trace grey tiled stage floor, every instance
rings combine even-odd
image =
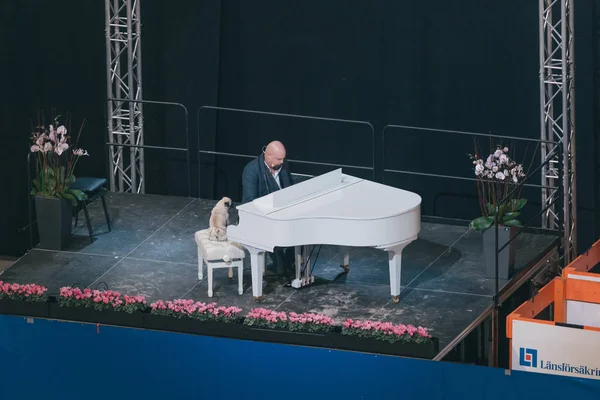
[[[478,233],[461,226],[423,223],[419,239],[408,246],[403,252],[401,301],[398,305],[390,301],[387,254],[382,251],[368,248],[356,248],[351,251],[351,269],[349,274],[341,274],[337,247],[322,246],[313,273],[316,277],[316,283],[300,290],[286,287],[284,277],[267,276],[262,306],[286,311],[326,313],[340,322],[346,318],[369,318],[426,326],[440,339],[442,347],[457,335],[492,302],[494,283],[483,276],[481,240]],[[188,298],[208,302],[206,280],[198,283],[196,246],[193,238],[194,232],[207,227],[210,212],[216,201],[151,195],[109,194],[107,201],[113,225],[112,232],[108,232],[99,202],[90,209],[95,236],[92,244],[89,240],[82,214],[72,242],[65,251],[57,252],[35,249],[26,254],[0,276],[1,281],[44,284],[55,294],[61,286],[76,285],[117,290],[124,293],[145,295],[149,301]],[[215,270],[214,297],[209,300],[225,305],[239,305],[246,311],[258,305],[252,300],[249,260],[247,256],[244,277],[244,295],[237,294],[237,279],[228,280],[226,270]],[[518,263],[521,268],[528,263],[551,242],[551,238],[524,233],[519,239]]]

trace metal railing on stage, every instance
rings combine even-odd
[[[494,258],[494,265],[495,271],[493,304],[482,315],[480,322],[491,316],[492,349],[491,353],[492,365],[497,365],[498,333],[498,311],[502,301],[506,299],[509,294],[501,292],[499,277],[499,254],[526,230],[531,227],[532,223],[561,199],[563,187],[562,182],[558,188],[528,183],[533,176],[550,165],[553,158],[561,155],[561,149],[556,142],[547,140],[469,132],[400,125],[386,125],[382,131],[382,140],[384,151],[382,163],[385,183],[385,173],[393,173],[424,176],[446,179],[463,180],[475,182],[479,179],[459,176],[436,174],[386,168],[385,159],[385,145],[386,131],[391,128],[448,134],[452,134],[475,137],[486,137],[491,139],[527,141],[542,144],[553,144],[553,150],[548,154],[543,162],[532,171],[527,173],[525,177],[516,184],[512,190],[498,201],[495,207],[493,227],[487,229],[495,229],[494,247],[495,251]],[[525,187],[532,187],[544,190],[554,190],[553,195],[548,203],[542,206],[538,214],[520,228],[502,247],[499,246],[498,237],[500,223],[498,219],[500,208],[508,202],[514,194]],[[438,354],[435,359],[440,360],[463,338],[477,326],[471,325],[462,332],[459,339],[458,337]],[[548,232],[553,232],[558,236],[555,242],[558,248],[558,255],[559,259],[563,257],[563,246],[561,242],[562,232],[562,220],[557,230],[544,230]],[[558,176],[562,176],[561,165],[558,165]]]
[[[387,130],[391,128],[420,131],[425,132],[432,132],[446,134],[452,134],[464,136],[477,137],[495,138],[503,140],[515,140],[535,143],[540,144],[545,143],[556,144],[556,142],[544,140],[509,136],[488,134],[481,133],[439,129],[411,126],[389,124],[384,127],[382,131],[382,138],[383,156],[382,160],[383,172],[383,183],[385,183],[385,173],[393,173],[438,178],[477,182],[477,178],[452,175],[447,175],[394,169],[386,168],[386,158],[385,154],[386,134]],[[450,193],[439,193],[435,195],[433,203],[433,216],[437,217],[435,212],[438,197],[444,195],[453,195]],[[525,187],[539,188],[543,190],[550,190],[556,188],[541,185],[528,183]]]
[[[200,117],[203,110],[210,110],[243,113],[255,115],[263,115],[288,118],[343,123],[357,125],[361,125],[369,128],[371,134],[372,154],[371,158],[372,162],[371,167],[355,165],[325,162],[310,161],[295,159],[287,159],[290,163],[314,165],[337,167],[364,170],[371,170],[373,179],[375,180],[375,131],[373,125],[367,121],[354,120],[295,114],[263,111],[225,107],[211,106],[206,105],[200,107],[197,111],[197,116],[198,164],[198,191],[200,191],[201,183],[201,170],[200,155],[203,154],[216,155],[245,158],[250,159],[256,158],[256,155],[234,153],[212,150],[202,150],[201,139]],[[294,175],[305,176],[309,175],[295,173]]]
[[[191,163],[189,141],[189,116],[187,108],[183,104],[175,102],[156,101],[148,100],[137,100],[114,98],[108,98],[106,102],[123,102],[172,106],[178,107],[182,109],[185,116],[184,120],[185,124],[184,132],[185,136],[185,147],[176,147],[132,144],[117,143],[109,141],[105,143],[107,149],[114,147],[121,148],[125,147],[130,148],[151,149],[184,152],[186,153],[186,157],[187,173],[188,177],[187,181],[188,189],[188,196],[192,197],[191,190]],[[116,172],[115,168],[112,164],[114,161],[114,155],[108,157],[107,153],[107,158],[110,158],[109,170],[109,174],[108,178],[113,177]],[[130,168],[135,168],[134,160],[130,160],[132,164]],[[112,141],[113,132],[109,132],[109,137]],[[122,151],[122,149],[118,149],[117,151]]]

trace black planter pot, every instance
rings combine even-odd
[[[29,315],[63,320],[164,331],[218,337],[274,343],[315,347],[418,358],[431,359],[439,352],[439,343],[437,338],[433,338],[431,343],[418,344],[414,343],[392,343],[376,340],[343,335],[339,326],[334,332],[313,333],[254,327],[243,324],[243,316],[229,323],[197,320],[189,318],[177,318],[155,315],[148,312],[140,312],[131,314],[109,310],[103,311],[97,311],[91,308],[81,307],[62,307],[53,299],[48,303],[41,304],[7,301],[0,301],[0,312],[10,314]],[[5,308],[9,312],[2,312]]]
[[[242,325],[243,317],[228,323],[221,322],[205,321],[189,318],[177,318],[152,314],[150,313],[144,313],[142,319],[142,327],[146,329],[164,331],[203,335],[208,336],[242,339],[245,337],[245,327]]]
[[[495,261],[496,248],[495,241],[495,226],[492,226],[483,232],[482,236],[483,242],[483,248],[485,263],[485,273],[487,278],[492,279],[496,278]],[[516,241],[512,240],[498,255],[498,279],[508,280],[514,274],[514,270],[516,251]],[[498,249],[500,249],[518,233],[518,227],[510,227],[498,226]]]
[[[432,338],[431,343],[402,343],[398,342],[392,343],[377,340],[344,335],[339,328],[332,332],[314,333],[289,331],[280,329],[272,329],[247,326],[247,334],[245,339],[266,342],[306,346],[380,354],[387,355],[392,355],[416,358],[431,359],[439,352],[439,342],[437,338]]]
[[[415,358],[432,359],[439,351],[439,340],[434,337],[430,343],[403,343],[399,342],[391,343],[374,339],[362,338],[355,336],[344,335],[341,333],[331,333],[331,339],[333,342],[331,348],[369,353],[400,356]]]
[[[127,327],[141,328],[144,313],[139,312],[130,314],[126,312],[109,310],[98,311],[87,307],[62,307],[57,303],[49,303],[49,310],[50,318],[70,321],[84,322]]]
[[[333,332],[311,333],[307,332],[292,331],[281,329],[273,329],[247,326],[246,324],[246,335],[245,339],[256,341],[296,345],[331,348],[335,340],[336,334]]]
[[[47,302],[41,303],[36,303],[17,300],[7,299],[0,299],[0,314],[11,315],[17,315],[29,317],[40,317],[47,318],[49,315],[49,305]]]
[[[71,238],[72,216],[73,216],[72,205],[70,201],[58,198],[48,198],[35,196],[35,204],[37,224],[40,242],[39,247],[43,249],[56,250],[62,250],[67,245]]]

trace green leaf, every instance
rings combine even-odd
[[[505,222],[509,220],[512,220],[519,216],[521,214],[518,212],[508,212],[503,216],[502,221]]]
[[[522,209],[527,203],[527,199],[521,199],[517,200],[512,200],[511,203],[511,209],[515,210],[513,211],[518,211]]]
[[[477,230],[483,230],[489,228],[494,222],[494,218],[490,216],[483,216],[473,220],[469,225],[470,228]]]
[[[77,198],[73,195],[69,193],[65,192],[61,192],[63,193],[57,193],[57,196],[64,199],[69,200],[70,200],[73,206],[77,206]]]
[[[30,194],[34,196],[37,195],[40,191],[39,177],[32,181]]]
[[[515,226],[519,227],[523,226],[521,222],[519,220],[515,219],[512,219],[503,221],[504,226]]]
[[[72,195],[78,200],[81,201],[83,201],[87,199],[87,195],[82,191],[78,189],[70,189],[65,192]]]
[[[52,177],[51,177],[46,181],[46,185],[45,189],[49,191],[55,191],[56,189],[56,180]]]
[[[488,209],[488,214],[492,216],[494,216],[496,212],[496,208],[495,207],[492,203],[488,203],[487,207]],[[499,206],[499,214],[502,215],[506,206],[506,203],[504,203]]]

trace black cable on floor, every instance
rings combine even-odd
[[[316,246],[311,249],[310,256],[306,259],[310,261],[312,257],[312,255],[314,251]],[[304,273],[306,269],[307,265],[306,261],[302,267],[301,272],[302,273]],[[319,251],[320,249],[320,244],[319,246]],[[318,253],[317,251],[317,255],[318,257]],[[312,274],[312,270],[311,268],[311,272]],[[314,267],[314,264],[313,265]]]
[[[311,269],[310,272],[312,276],[312,273],[316,264],[316,262],[318,258],[321,248],[321,245],[319,245],[316,256]]]

